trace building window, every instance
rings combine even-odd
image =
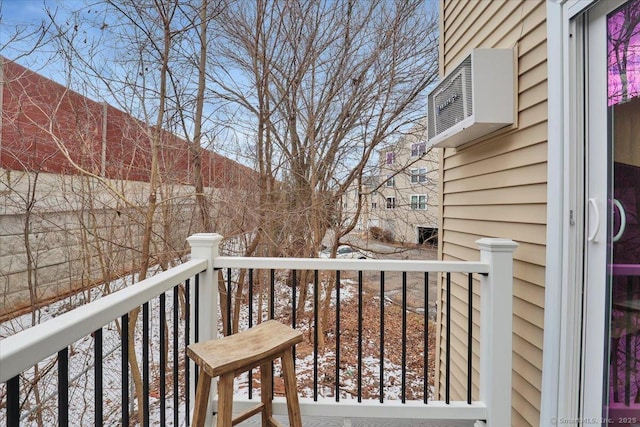
[[[388,187],[394,187],[395,183],[395,176],[393,175],[387,175],[387,179],[385,184],[387,188]]]
[[[396,201],[395,197],[387,197],[386,200],[386,208],[389,209],[395,209],[396,205]]]
[[[427,196],[425,195],[412,195],[411,198],[411,209],[414,210],[426,210],[427,206]]]
[[[386,155],[386,163],[387,165],[391,165],[394,164],[395,160],[395,153],[393,152],[387,152]]]
[[[417,143],[411,144],[411,156],[414,157],[418,157],[426,153],[426,142],[420,142],[422,143]]]
[[[373,209],[377,209],[377,202],[372,202],[371,204],[371,208]]]
[[[411,183],[423,183],[427,181],[427,168],[414,168],[410,170],[411,178]]]

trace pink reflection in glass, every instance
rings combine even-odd
[[[626,4],[608,17],[607,27],[608,63],[608,106],[624,102],[640,94],[640,2],[633,1]]]

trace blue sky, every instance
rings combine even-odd
[[[17,62],[31,69],[60,82],[60,67],[50,61],[52,53],[52,48],[45,48],[26,57],[22,56],[22,53],[31,49],[34,42],[34,37],[26,37],[14,38],[17,33],[25,35],[33,32],[49,20],[46,10],[47,8],[61,17],[67,15],[69,10],[83,7],[85,2],[77,0],[0,0],[0,46],[2,50],[1,55],[13,60],[17,58]]]
[[[57,24],[64,28],[73,29],[75,18],[71,15],[75,12],[81,12],[84,18],[92,19],[99,16],[98,10],[104,9],[104,4],[99,8],[91,5],[97,2],[93,0],[0,0],[0,55],[15,61],[31,70],[47,77],[74,90],[80,90],[75,84],[77,80],[69,77],[69,60],[57,51],[59,44],[55,42],[59,30],[52,28],[47,36],[37,49],[33,51],[33,46],[37,39],[33,32],[41,34],[42,26],[50,25],[51,19],[48,15],[47,11],[53,15]],[[65,33],[73,38],[82,37],[92,42],[102,34],[88,22],[84,20],[77,34]],[[104,97],[109,98],[109,93],[99,93],[85,94],[98,101]],[[84,15],[90,11],[92,12],[91,16]],[[21,34],[20,38],[15,36]]]
[[[2,24],[26,24],[38,22],[44,17],[44,13],[43,0],[1,0],[0,2],[2,14]],[[75,3],[75,0],[69,0],[65,3]],[[55,2],[50,1],[49,3],[53,5]]]
[[[47,20],[46,8],[53,11],[57,11],[63,15],[67,13],[67,10],[75,10],[83,8],[86,2],[83,0],[0,0],[0,14],[2,29],[0,32],[0,39],[4,39],[10,32],[6,30],[17,26],[21,27],[39,25],[43,20]]]

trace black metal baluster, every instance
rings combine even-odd
[[[189,412],[190,404],[190,360],[186,355],[186,349],[190,343],[190,322],[191,314],[190,291],[190,279],[185,280],[185,325],[184,350],[185,358],[184,356],[185,382],[185,424],[190,426],[190,416]]]
[[[69,369],[68,348],[64,348],[58,352],[58,425],[61,427],[68,426],[69,422],[69,407],[68,392],[69,388],[68,377]]]
[[[253,269],[248,269],[249,278],[248,301],[248,327],[251,328],[253,324],[253,298],[254,288]],[[253,399],[253,371],[251,368],[248,373],[248,393],[249,399]]]
[[[248,326],[250,329],[253,325],[253,306],[254,284],[254,272],[253,268],[248,270],[249,275],[248,304],[248,312],[249,310],[248,316],[249,318],[248,320],[249,324]]]
[[[275,270],[271,268],[270,273],[270,319],[274,319],[275,317]]]
[[[297,270],[292,270],[292,326],[295,330],[296,327],[297,319],[296,317],[297,313],[296,301],[297,303]],[[296,347],[294,346],[292,350],[293,356],[294,369],[295,369],[296,359]]]
[[[314,380],[313,385],[314,383],[313,397],[314,401],[318,401],[318,343],[319,333],[318,329],[319,321],[319,283],[318,270],[314,270],[314,365],[313,372]]]
[[[340,399],[339,387],[340,383],[340,317],[340,271],[336,271],[336,324],[335,337],[336,341],[335,374],[335,399],[338,403]]]
[[[160,404],[160,425],[166,425],[166,358],[165,350],[166,342],[165,323],[166,325],[166,297],[165,293],[162,293],[159,298],[160,305],[159,322],[159,360],[160,366],[159,370]]]
[[[471,405],[472,397],[472,355],[473,357],[472,349],[473,337],[472,339],[473,325],[473,282],[472,273],[468,273],[468,338],[467,368],[468,372],[467,385],[467,403]]]
[[[401,366],[402,364],[401,379],[401,399],[402,403],[406,403],[406,376],[407,356],[406,352],[407,342],[407,273],[403,271],[402,276],[402,359]]]
[[[271,268],[270,273],[270,319],[274,319],[275,317],[275,270]],[[271,372],[272,376],[271,385],[271,395],[273,399],[274,393],[274,383],[275,385],[274,376],[274,361],[271,361]]]
[[[122,426],[128,426],[130,422],[129,415],[129,406],[130,402],[129,395],[129,374],[128,370],[129,368],[128,363],[129,341],[129,316],[128,313],[121,316],[121,359],[122,381],[121,403],[122,411]]]
[[[379,379],[379,399],[380,403],[384,403],[384,334],[384,309],[385,287],[385,274],[383,270],[380,273],[380,340],[380,356]]]
[[[363,402],[362,401],[362,366],[363,356],[362,352],[363,310],[363,272],[359,270],[358,275],[358,351],[357,384],[357,398],[359,403]]]
[[[94,391],[95,413],[95,426],[99,427],[103,425],[103,349],[103,338],[102,327],[94,332]]]
[[[291,310],[291,326],[294,330],[296,327],[296,301],[298,297],[297,293],[298,289],[298,281],[296,276],[297,270],[292,270],[291,273],[291,300],[292,298],[291,305],[292,309]],[[294,346],[293,351],[294,351],[293,356],[293,360],[295,364],[296,356],[295,352],[297,350]]]
[[[173,372],[173,420],[174,426],[178,426],[179,422],[179,380],[178,369],[179,371],[178,346],[179,330],[178,325],[180,320],[179,317],[179,286],[175,286],[173,289]]]
[[[144,427],[149,427],[149,385],[150,381],[149,340],[149,302],[143,304],[143,346],[142,350],[143,354],[143,404],[141,414]]]
[[[200,293],[199,289],[200,283],[200,274],[195,275],[194,294],[194,343],[199,342],[199,328],[200,298],[199,300]],[[194,381],[197,386],[199,375],[199,367],[196,363],[194,366]]]
[[[199,290],[200,284],[200,275],[199,273],[195,275],[194,292],[194,320],[193,318],[194,326],[194,343],[199,342],[199,324],[200,302],[199,298],[200,294]],[[196,364],[195,370],[196,374],[195,378],[197,383],[198,368]]]
[[[428,299],[428,295],[429,273],[425,271],[424,276],[424,306],[423,321],[424,325],[423,340],[423,376],[424,374],[423,383],[423,401],[426,405],[428,402],[428,394],[429,390],[428,379],[428,355],[429,323],[428,312],[429,308]]]
[[[445,400],[446,404],[450,404],[450,360],[451,356],[450,351],[451,345],[451,273],[447,271],[446,276],[446,297],[447,301],[446,310],[446,352],[445,375]]]
[[[193,306],[194,314],[193,318],[194,330],[194,338],[193,342],[198,344],[199,340],[199,326],[200,300],[199,298],[200,294],[199,290],[200,280],[200,275],[199,273],[195,275],[194,286],[194,308]],[[196,364],[194,364],[194,381],[197,386],[199,375],[199,366]]]
[[[20,397],[19,380],[19,376],[15,376],[10,379],[6,382],[7,396],[7,427],[18,427],[20,423]]]
[[[226,302],[227,308],[226,306],[227,329],[226,333],[229,337],[232,333],[232,287],[231,272],[231,268],[227,268],[227,289]]]

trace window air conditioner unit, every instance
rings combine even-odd
[[[514,62],[512,49],[483,49],[473,49],[471,54],[436,86],[428,95],[428,138],[429,146],[444,147],[456,147],[477,139],[501,128],[514,123]]]

